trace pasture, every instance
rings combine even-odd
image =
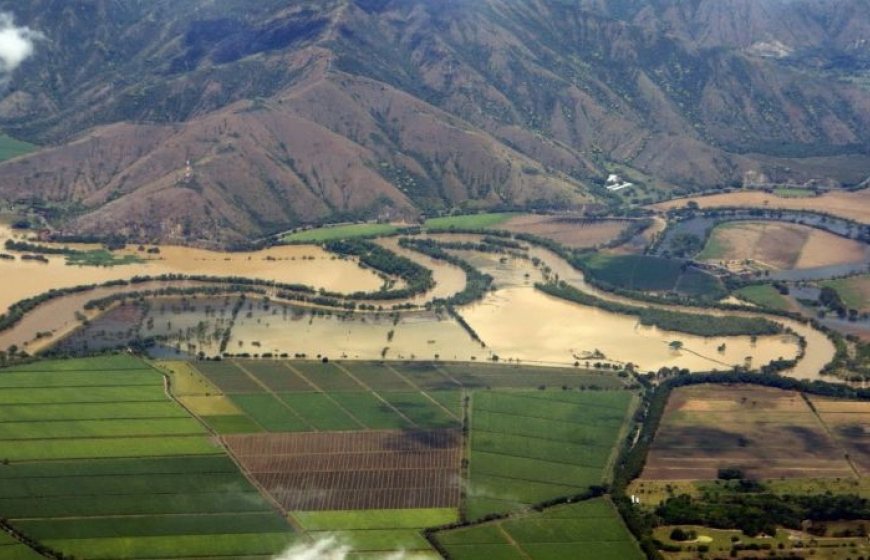
[[[214,558],[249,555],[273,555],[284,549],[295,537],[289,525],[255,489],[200,424],[164,394],[162,375],[141,361],[124,355],[89,359],[39,362],[0,371],[0,385],[4,403],[0,410],[0,454],[5,464],[0,470],[0,515],[21,531],[59,553],[84,558]],[[29,558],[18,546],[0,543],[0,558]]]
[[[832,287],[839,295],[848,308],[864,312],[870,311],[870,275],[864,275],[832,280],[827,280],[820,283],[824,286]]]
[[[695,257],[700,260],[744,268],[751,263],[763,269],[780,270],[800,269],[841,265],[865,260],[866,247],[857,241],[841,237],[820,229],[790,223],[763,221],[756,222],[740,221],[724,223],[714,228],[704,250]]]
[[[792,306],[787,298],[783,295],[771,285],[767,284],[760,284],[758,285],[753,285],[738,289],[734,293],[737,297],[752,304],[784,311],[790,310]]]
[[[393,234],[400,229],[399,225],[375,223],[363,223],[361,224],[351,224],[326,226],[294,232],[283,236],[282,241],[289,243],[321,243],[334,240],[367,237],[373,237]]]
[[[427,219],[423,224],[423,228],[430,231],[434,231],[456,229],[464,230],[475,229],[497,229],[515,215],[514,213],[482,213],[478,214],[472,214],[440,217]]]
[[[599,498],[550,508],[542,512],[525,514],[506,520],[437,533],[436,538],[454,560],[477,560],[481,558],[489,558],[501,560],[553,560],[570,558],[580,560],[641,560],[644,556],[609,500]]]
[[[4,161],[25,155],[39,149],[39,147],[30,143],[18,140],[0,132],[0,161]]]
[[[641,479],[647,481],[716,480],[720,468],[737,468],[746,476],[758,479],[857,478],[867,468],[870,454],[864,443],[862,422],[866,420],[864,403],[852,404],[822,401],[813,408],[808,402],[816,403],[816,397],[805,398],[797,392],[753,386],[725,386],[699,385],[675,390],[670,398],[659,429],[654,439]],[[830,411],[856,407],[861,409],[852,416]]]
[[[617,443],[621,438],[633,400],[632,394],[627,392],[481,392],[473,393],[471,404],[471,443],[469,487],[466,506],[468,519],[477,519],[491,513],[505,512],[561,496],[583,493],[590,486],[601,484],[607,479]]]

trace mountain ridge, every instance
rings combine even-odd
[[[619,2],[535,0],[528,2],[452,0],[435,5],[418,0],[263,1],[250,11],[238,0],[133,3],[113,0],[36,0],[22,11],[6,0],[0,6],[50,38],[20,70],[0,105],[0,129],[50,146],[41,152],[0,164],[0,197],[13,200],[37,199],[73,208],[55,224],[65,233],[92,234],[116,228],[132,238],[225,245],[300,225],[347,219],[413,219],[454,209],[529,207],[584,210],[617,203],[602,182],[613,170],[627,175],[639,185],[622,199],[643,202],[666,192],[682,192],[740,183],[747,174],[788,181],[822,181],[833,186],[863,182],[870,165],[870,90],[855,82],[870,66],[870,46],[860,44],[861,31],[870,27],[866,0],[844,0],[833,7],[815,0],[728,0],[723,7],[708,0],[623,0]]]

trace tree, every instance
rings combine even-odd
[[[676,341],[676,340],[669,343],[669,347],[673,350],[676,351],[680,351],[683,347],[684,346],[682,341]]]

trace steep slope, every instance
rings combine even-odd
[[[852,184],[864,180],[870,167],[870,91],[849,81],[869,69],[870,0],[621,0],[617,1],[503,0],[265,0],[252,4],[243,0],[34,0],[25,4],[0,0],[0,10],[13,10],[20,21],[45,33],[34,57],[18,70],[0,106],[0,130],[50,146],[41,152],[0,165],[0,199],[62,203],[68,210],[57,223],[67,233],[123,232],[132,238],[234,244],[300,224],[355,218],[417,219],[420,215],[449,209],[524,206],[581,208],[613,197],[599,185],[614,168],[626,169],[646,184],[625,194],[631,199],[649,198],[655,188],[689,190],[739,182],[750,172],[774,179]]]

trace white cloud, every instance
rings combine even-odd
[[[326,537],[314,543],[306,544],[295,544],[274,559],[275,560],[345,560],[352,551],[352,547],[342,543],[335,537]],[[397,551],[390,554],[384,555],[382,560],[424,560],[416,555],[411,555],[403,551]]]
[[[0,75],[5,75],[12,72],[34,53],[36,41],[44,38],[42,34],[25,26],[20,27],[15,25],[14,17],[11,13],[0,12]]]

